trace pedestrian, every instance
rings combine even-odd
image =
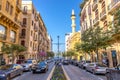
[[[109,60],[110,59],[106,58],[106,64],[108,68],[109,66]]]

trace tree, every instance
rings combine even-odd
[[[99,56],[98,58],[99,55],[98,50],[101,49],[105,48],[111,45],[107,42],[110,40],[111,40],[111,36],[109,35],[109,31],[104,31],[104,29],[99,27],[100,26],[96,27],[92,28],[92,27],[85,31],[82,35],[82,40],[83,42],[81,46],[83,51],[88,52],[88,53],[93,51],[97,54],[97,58],[99,62]]]
[[[15,57],[18,58],[18,55],[22,52],[26,51],[26,48],[23,46],[18,44],[14,44],[10,45],[6,44],[2,46],[1,51],[6,54],[11,55],[13,56],[11,56],[12,58],[12,63],[14,63]]]
[[[67,56],[71,58],[73,57],[71,56],[75,56],[75,51],[73,50],[68,50],[67,52]]]
[[[54,57],[54,52],[50,51],[47,52],[47,57]]]

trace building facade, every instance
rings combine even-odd
[[[15,1],[11,0],[0,0],[0,50],[1,51],[1,47],[5,44],[11,45],[12,44],[18,44],[19,42],[19,30],[21,26],[20,24],[21,20],[20,22],[21,18],[21,0],[13,0]],[[10,61],[12,60],[8,59],[8,55],[4,54],[1,52],[0,51],[0,65],[1,63],[2,58],[4,58],[6,61],[6,63],[12,62]]]
[[[115,20],[114,12],[120,8],[120,1],[118,0],[90,0],[86,1],[81,11],[81,15],[80,19],[81,23],[81,33],[83,33],[83,32],[91,27],[95,27],[100,26],[102,28],[104,28],[104,30],[108,30],[109,28],[109,22],[111,22]],[[111,41],[112,45],[112,47],[108,47],[105,53],[103,49],[102,51],[100,50],[99,54],[100,54],[99,56],[102,61],[103,56],[104,57],[108,57],[109,59],[110,67],[117,66],[115,65],[120,64],[120,40],[116,38],[115,37],[113,41]],[[114,27],[114,25],[112,22],[112,27]]]
[[[30,59],[37,59],[37,61],[40,57],[40,53],[42,52],[46,53],[49,48],[49,43],[50,45],[48,38],[47,30],[43,21],[41,17],[39,12],[37,12],[37,11],[33,4],[32,0],[26,1],[28,0],[23,0],[22,3],[22,13],[23,11],[22,20],[22,26],[20,34],[20,44],[26,47],[27,49],[28,50],[24,53],[22,54],[26,54],[24,55],[26,56],[20,55],[24,57],[21,58]]]

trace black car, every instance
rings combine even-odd
[[[41,61],[43,62],[39,62],[39,63],[34,65],[32,68],[32,70],[33,74],[37,72],[44,72],[48,71],[48,65],[46,61]]]
[[[4,65],[0,66],[0,80],[11,80],[11,78],[16,77],[14,76],[21,75],[23,73],[23,69],[21,65],[17,64],[6,64],[8,65]]]
[[[65,65],[69,65],[69,60],[63,60],[63,64]]]

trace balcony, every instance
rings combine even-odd
[[[38,18],[38,17],[36,16],[34,17],[37,22]]]
[[[21,23],[21,26],[25,28],[28,26],[24,23]]]
[[[108,6],[108,12],[111,14],[113,14],[116,9],[120,7],[120,0],[113,0]]]
[[[34,31],[37,32],[38,30],[37,26],[34,26]]]
[[[27,10],[22,10],[23,15],[24,14],[27,14]]]
[[[92,7],[92,9],[93,11],[97,9],[98,5],[97,1],[98,2],[97,0],[94,0]]]
[[[23,39],[25,39],[25,35],[20,34],[20,38]]]
[[[100,14],[100,20],[104,20],[106,17],[106,10],[104,9]]]
[[[93,21],[93,25],[97,25],[99,22],[99,17],[97,15],[96,17]]]
[[[16,9],[19,14],[21,11],[21,5],[20,4],[16,4]]]
[[[103,0],[97,0],[101,3]]]
[[[6,40],[6,35],[5,34],[1,34],[0,32],[0,40]]]

